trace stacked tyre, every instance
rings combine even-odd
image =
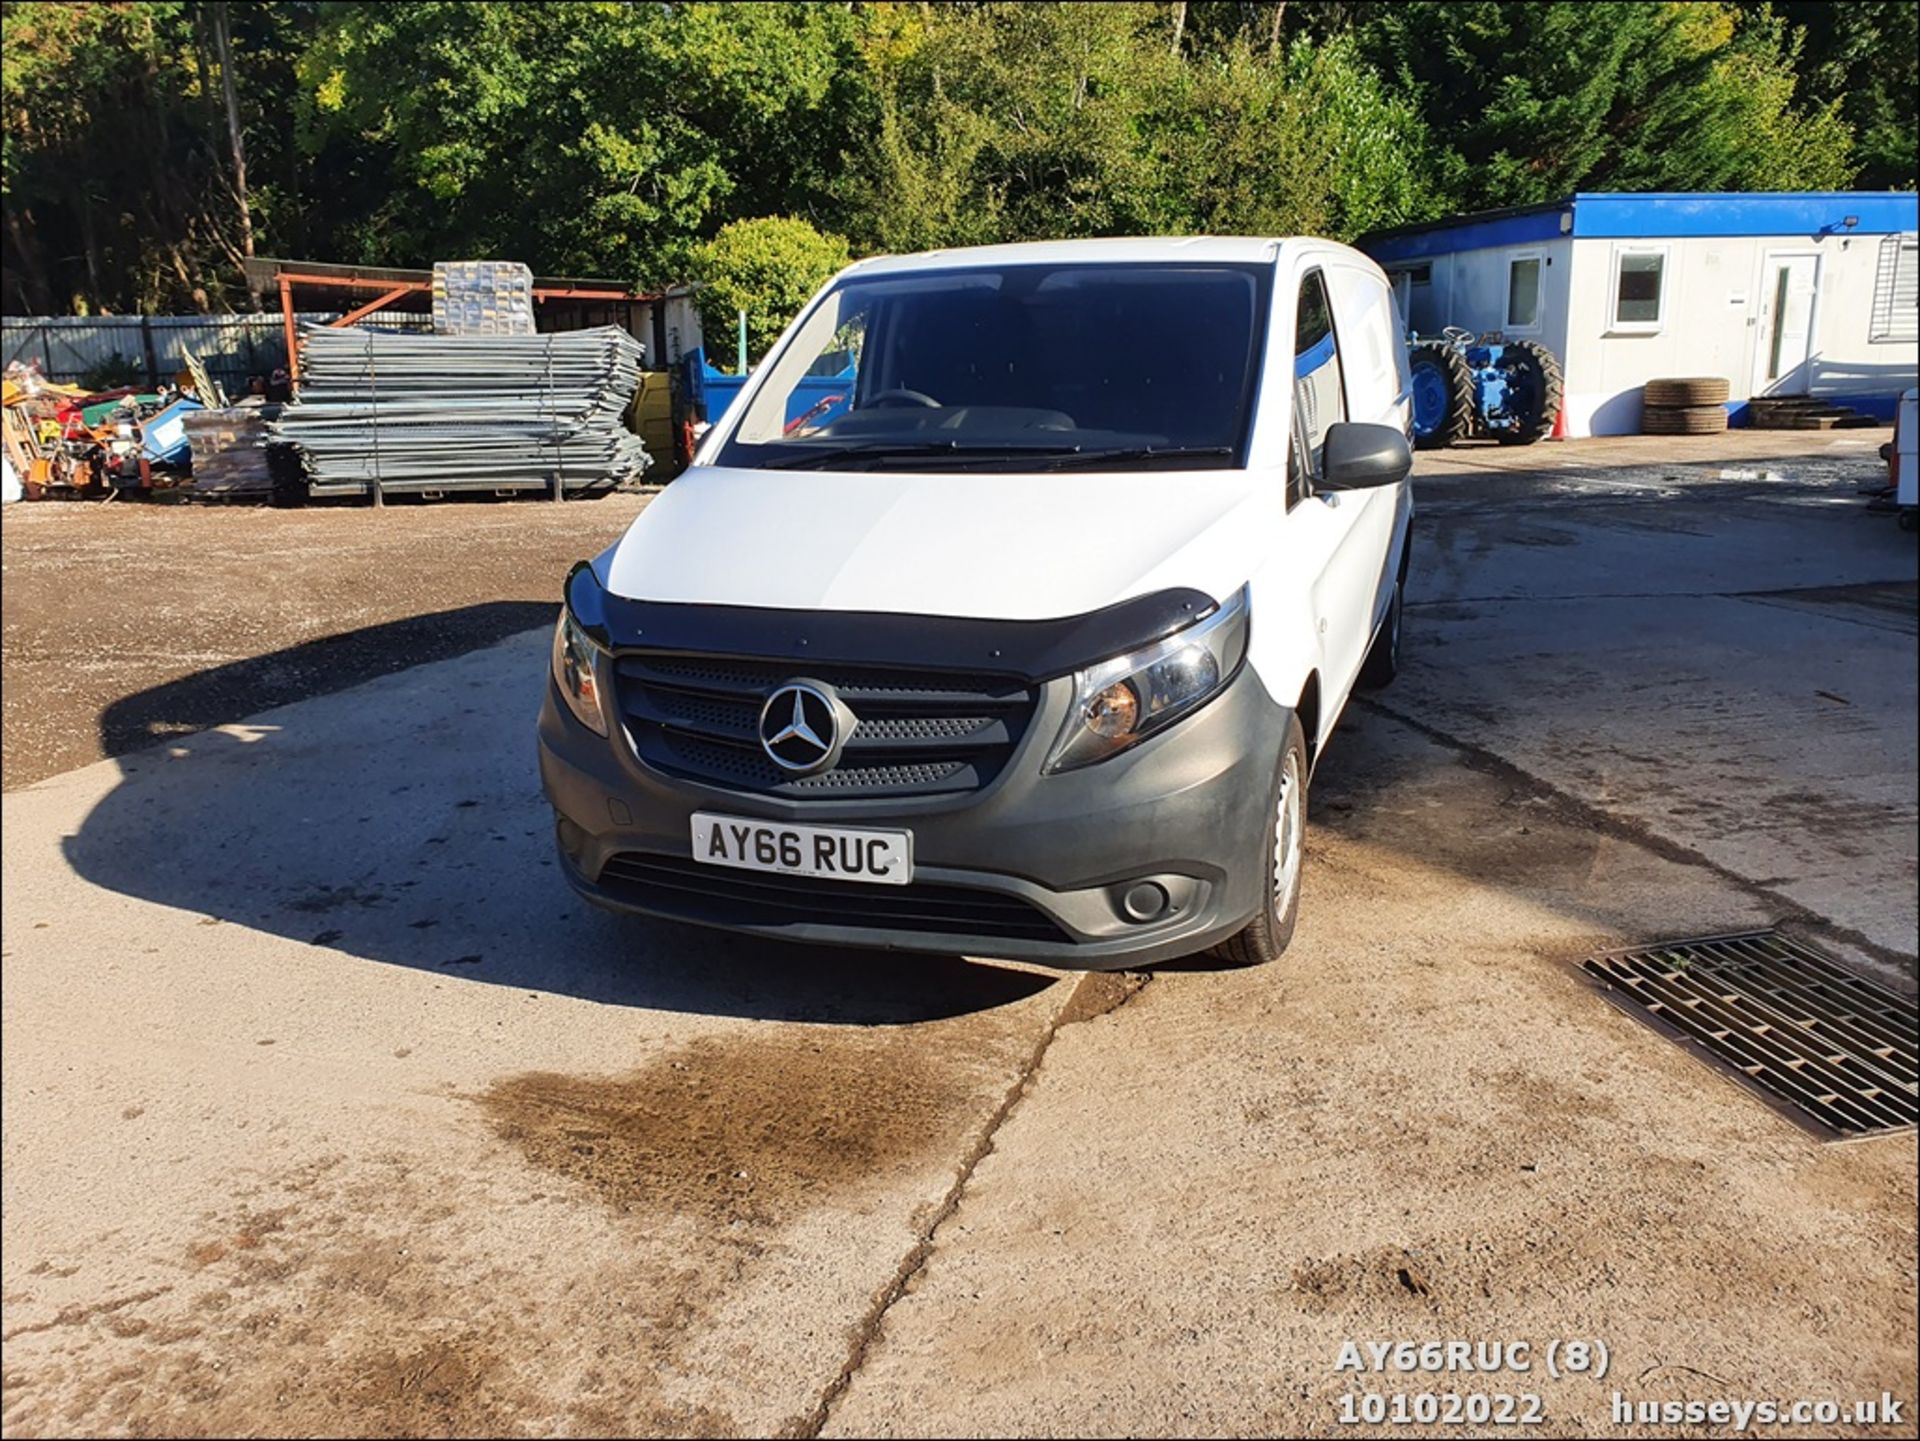
[[[1729,382],[1721,376],[1649,380],[1643,387],[1643,433],[1653,435],[1698,435],[1725,432],[1728,420],[1726,405],[1730,392]]]

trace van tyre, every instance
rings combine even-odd
[[[1233,966],[1254,966],[1274,961],[1288,948],[1296,925],[1303,863],[1308,767],[1304,736],[1297,715],[1290,714],[1268,812],[1260,872],[1266,880],[1266,904],[1240,932],[1213,947],[1215,957]]]
[[[1404,568],[1396,579],[1387,612],[1372,642],[1357,679],[1360,688],[1379,689],[1390,684],[1397,674],[1399,665],[1404,597]]]

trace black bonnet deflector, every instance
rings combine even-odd
[[[1161,638],[1213,612],[1214,599],[1192,588],[1160,591],[1077,616],[1029,621],[873,612],[814,610],[641,601],[608,594],[588,563],[581,562],[569,577],[566,594],[575,618],[596,640],[612,649],[644,648],[708,655],[734,655],[1003,673],[1041,682]]]

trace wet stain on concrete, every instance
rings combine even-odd
[[[1911,582],[1890,582],[1748,593],[1735,598],[1820,614],[1909,634],[1920,634],[1920,587]]]
[[[457,1253],[462,1232],[444,1201],[449,1179],[416,1182],[407,1163],[392,1163],[342,1188],[331,1182],[327,1162],[306,1166],[265,1184],[283,1204],[206,1214],[202,1239],[185,1247],[175,1283],[63,1309],[31,1329],[71,1328],[73,1341],[9,1358],[4,1415],[5,1434],[398,1436],[522,1434],[530,1416],[558,1416],[573,1408],[566,1381],[551,1384],[523,1359],[538,1340],[512,1308],[490,1303],[499,1262]],[[657,1357],[646,1356],[648,1328],[638,1297],[660,1295],[657,1277],[624,1272],[610,1277],[609,1290],[623,1305],[586,1295],[562,1323],[568,1336],[623,1329],[613,1342],[639,1363],[583,1400],[622,1420],[619,1434],[683,1434],[656,1394]],[[567,1434],[605,1433],[616,1428],[584,1418],[556,1423]],[[383,1205],[396,1205],[403,1230],[369,1229]]]
[[[1294,1268],[1289,1289],[1306,1311],[1316,1314],[1350,1306],[1357,1300],[1391,1304],[1426,1300],[1434,1295],[1433,1258],[1408,1249],[1386,1247],[1361,1254],[1305,1259]]]
[[[62,1327],[81,1326],[95,1317],[111,1315],[128,1307],[142,1304],[168,1293],[172,1286],[159,1286],[87,1305],[67,1306],[48,1320],[11,1327],[0,1333],[0,1342],[11,1342],[17,1337]]]
[[[938,1152],[964,1120],[969,1091],[962,1072],[929,1056],[922,1038],[781,1033],[695,1041],[626,1076],[608,1078],[535,1072],[505,1077],[476,1098],[497,1133],[535,1166],[582,1182],[616,1210],[702,1215],[721,1226],[738,1219],[769,1225],[835,1192]]]
[[[390,1434],[406,1436],[504,1434],[514,1426],[514,1412],[498,1405],[491,1385],[500,1368],[498,1356],[478,1337],[464,1336],[428,1342],[403,1355],[376,1353],[366,1358],[366,1367],[351,1399],[349,1415],[376,1415]]]
[[[349,907],[371,908],[383,904],[386,898],[379,892],[364,892],[353,886],[332,887],[323,886],[308,894],[286,902],[286,909],[311,914],[321,914]]]

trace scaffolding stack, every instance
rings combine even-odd
[[[613,327],[534,335],[429,335],[309,326],[301,338],[301,383],[297,397],[272,426],[273,439],[296,446],[310,496],[544,491],[558,498],[637,486],[650,462],[645,446],[623,423],[640,381],[644,350],[627,332]]]

